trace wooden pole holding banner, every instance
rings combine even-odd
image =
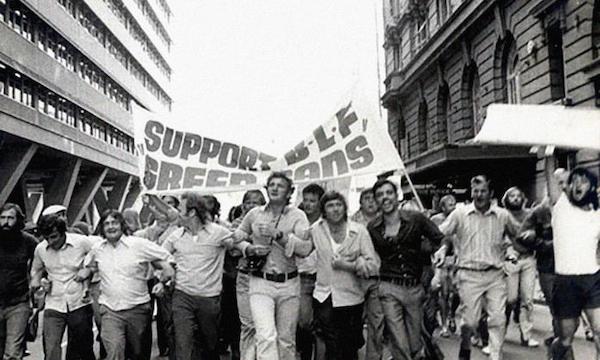
[[[399,169],[406,178],[410,188],[414,195],[418,205],[421,211],[425,211],[425,208],[413,184],[407,171],[403,168]]]

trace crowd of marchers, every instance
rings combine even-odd
[[[549,359],[573,359],[572,341],[581,319],[585,320],[589,340],[594,342],[600,360],[600,266],[597,259],[600,225],[596,176],[585,168],[555,169],[551,157],[545,160],[546,198],[530,209],[524,193],[518,187],[509,188],[499,202],[493,199],[493,181],[483,174],[471,178],[471,200],[459,205],[451,194],[442,197],[438,213],[405,207],[399,200],[399,187],[384,177],[360,194],[360,209],[350,217],[345,196],[312,183],[302,189],[299,208],[290,203],[295,184],[285,173],[272,172],[264,189],[247,191],[241,204],[230,210],[227,220],[221,219],[218,198],[189,191],[180,195],[143,195],[144,210],[151,214],[143,226],[136,210],[104,211],[95,232],[79,221],[69,228],[64,206],[47,206],[33,231],[25,231],[24,215],[19,206],[8,202],[0,208],[0,350],[4,360],[22,359],[26,354],[26,338],[35,337],[35,317],[41,310],[44,359],[61,360],[63,335],[67,329],[66,360],[95,360],[94,341],[100,342],[99,358],[113,360],[150,360],[152,345],[152,324],[155,313],[158,351],[171,360],[218,359],[226,351],[233,360],[358,359],[358,350],[364,346],[367,360],[470,359],[472,351],[483,351],[493,360],[502,359],[505,334],[510,320],[518,324],[523,348],[546,346]],[[532,337],[534,290],[538,281],[552,317],[552,336],[544,340]],[[458,353],[444,354],[436,342],[437,336],[448,337],[457,331],[460,341]]]

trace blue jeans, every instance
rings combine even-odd
[[[296,360],[296,346],[295,341],[299,310],[300,282],[298,277],[279,283],[263,279],[252,275],[250,281],[250,305],[253,319],[256,329],[257,360]]]
[[[127,357],[131,359],[140,360],[146,359],[150,353],[149,348],[152,344],[148,341],[148,337],[151,330],[151,317],[152,315],[150,303],[145,303],[128,310],[114,311],[105,306],[101,305],[102,327],[101,337],[107,352],[106,360],[126,360],[125,352],[127,348]]]
[[[200,338],[200,344],[204,353],[199,357],[202,359],[218,360],[219,356],[217,348],[219,334],[220,306],[220,296],[210,297],[193,296],[176,289],[173,294],[172,313],[175,332],[176,353],[178,360],[191,360],[195,358],[196,333]]]
[[[88,360],[95,360],[95,356],[93,350],[93,336],[92,325],[93,313],[91,304],[67,313],[64,313],[50,309],[44,310],[43,337],[45,360],[62,360],[62,350],[61,345],[65,326],[68,330],[69,345],[67,352],[67,359]]]
[[[3,360],[13,360],[22,359],[23,357],[25,342],[25,333],[29,317],[31,313],[31,309],[28,302],[22,302],[20,303],[0,308],[0,351],[3,355]]]

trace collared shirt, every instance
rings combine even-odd
[[[192,296],[210,297],[220,295],[222,288],[222,282],[224,259],[226,250],[225,241],[231,234],[230,230],[216,223],[206,223],[195,235],[185,228],[179,228],[170,235],[163,244],[164,248],[173,255],[176,264],[175,283],[175,288]]]
[[[369,275],[377,275],[380,264],[379,258],[375,251],[368,232],[363,225],[351,221],[347,223],[347,232],[343,242],[339,244],[338,251],[334,251],[332,244],[334,241],[326,221],[321,219],[311,227],[310,234],[314,245],[317,258],[317,278],[313,295],[315,299],[322,303],[331,295],[333,307],[351,306],[364,302],[365,289],[362,285],[362,281],[355,273],[344,270],[332,269],[332,258],[335,252],[345,257],[356,259],[355,261],[364,263],[369,271]]]
[[[85,291],[84,282],[75,282],[75,276],[83,267],[85,256],[89,253],[95,242],[86,236],[72,233],[67,233],[65,242],[61,248],[57,250],[51,248],[46,240],[42,241],[35,249],[34,257],[31,268],[31,278],[32,286],[39,286],[43,271],[47,271],[48,279],[52,285],[49,293],[47,293],[45,303],[45,308],[54,310],[63,313],[73,311],[90,304],[90,299],[84,299]]]
[[[400,278],[415,280],[421,277],[423,264],[422,257],[423,236],[438,246],[444,236],[433,222],[420,212],[408,210],[399,210],[401,222],[398,233],[394,236],[385,236],[385,221],[381,215],[369,224],[368,229],[376,251],[381,259],[380,276]]]
[[[283,236],[295,235],[301,239],[305,239],[308,233],[309,223],[306,216],[303,211],[295,207],[290,206],[286,206],[281,214],[274,214],[268,205],[254,208],[248,212],[235,232],[236,239],[245,239],[250,238],[253,244],[263,245],[267,245],[271,247],[271,251],[267,257],[266,263],[263,267],[262,271],[269,273],[288,273],[296,270],[295,258],[294,254],[304,256],[308,254],[298,253],[295,250],[295,241],[304,241],[290,237],[285,248],[275,241],[271,239],[259,235],[258,227],[260,223],[270,223],[278,229],[283,232]],[[249,245],[245,242],[244,246]]]
[[[492,267],[501,269],[506,256],[506,249],[511,245],[508,236],[513,237],[518,233],[519,225],[508,211],[493,205],[483,214],[475,208],[473,203],[455,209],[440,226],[441,231],[448,236],[455,235],[454,244],[454,252],[457,257],[457,267],[476,270],[482,270]]]
[[[163,248],[146,239],[124,235],[113,245],[105,239],[95,245],[85,258],[85,267],[97,268],[100,278],[100,292],[99,303],[115,311],[127,310],[150,301],[147,283],[147,276],[151,261],[166,261],[170,254]]]
[[[566,275],[575,275],[594,274],[600,270],[600,266],[597,260],[598,243],[600,239],[600,210],[585,210],[580,207],[573,205],[564,192],[559,198],[552,210],[552,222],[554,242],[555,270],[557,274]]]

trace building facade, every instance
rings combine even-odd
[[[493,103],[538,104],[560,104],[579,107],[600,107],[600,0],[384,0],[384,10],[386,74],[383,103],[388,112],[388,130],[427,206],[434,204],[438,194],[452,188],[467,196],[468,180],[476,173],[487,173],[495,182],[495,189],[499,197],[508,186],[517,185],[524,189],[531,199],[541,199],[543,188],[541,164],[528,148],[509,146],[480,146],[470,142],[480,128],[485,118],[487,105]],[[559,165],[568,167],[583,163],[598,172],[598,155],[581,151],[558,153]]]
[[[169,89],[172,70],[169,64],[171,40],[168,30],[172,13],[166,0],[0,0],[0,114],[0,204],[10,201],[22,205],[29,221],[35,221],[43,207],[54,204],[67,206],[70,223],[80,220],[92,221],[93,215],[107,208],[121,209],[131,204],[139,192],[137,187],[138,163],[135,155],[132,108],[134,103],[148,110],[158,112],[170,111],[172,102]]]

